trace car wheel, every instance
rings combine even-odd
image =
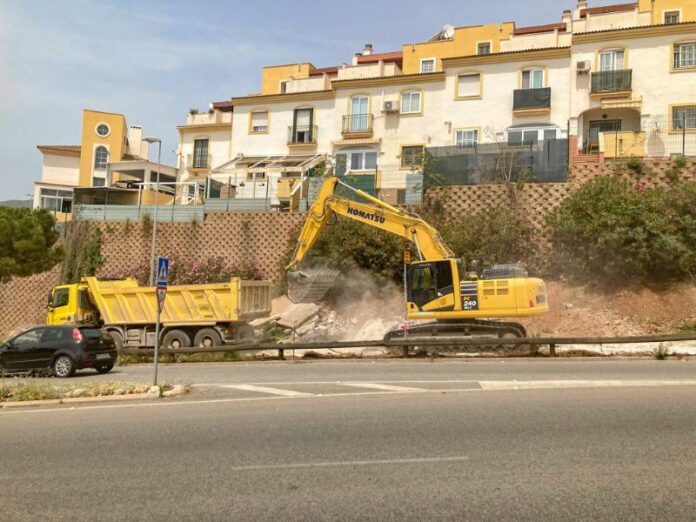
[[[191,340],[189,336],[183,331],[179,330],[171,330],[165,334],[162,340],[161,347],[165,349],[176,349],[187,348],[191,346]]]
[[[113,369],[114,365],[110,363],[108,364],[102,364],[95,366],[96,371],[101,374],[105,374],[109,372]]]
[[[53,363],[53,371],[54,375],[58,378],[65,378],[73,376],[76,370],[76,367],[73,359],[66,355],[62,355],[57,357]]]
[[[200,348],[208,348],[217,347],[222,345],[222,339],[219,333],[215,329],[211,328],[204,328],[196,333],[194,340],[194,346]]]

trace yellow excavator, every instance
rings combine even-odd
[[[411,262],[405,261],[405,278],[406,320],[418,322],[405,329],[395,330],[386,334],[386,339],[402,336],[480,336],[501,338],[526,337],[526,330],[521,324],[493,319],[537,316],[548,312],[548,306],[545,282],[540,279],[527,277],[527,271],[517,265],[500,265],[478,272],[467,272],[464,262],[457,258],[435,229],[418,216],[384,202],[365,192],[346,185],[336,177],[327,177],[323,184],[303,226],[291,262],[287,265],[289,285],[288,297],[293,301],[299,302],[325,293],[337,273],[325,270],[298,270],[300,264],[305,260],[322,232],[335,216],[351,219],[402,237],[414,244],[419,260]],[[337,194],[337,189],[342,186],[367,202],[356,201]]]

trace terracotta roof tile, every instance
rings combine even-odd
[[[587,14],[593,15],[598,14],[604,14],[618,12],[632,11],[637,7],[637,3],[627,3],[623,4],[619,4],[599,7],[588,8],[581,10],[580,14],[581,18],[587,17]]]
[[[380,61],[391,62],[399,62],[403,61],[403,52],[397,51],[398,52],[379,53],[371,54],[366,56],[362,56],[358,57],[358,64],[375,63]]]
[[[513,32],[514,35],[522,35],[549,32],[556,30],[563,32],[567,31],[564,23],[558,23],[556,24],[549,24],[516,28]]]

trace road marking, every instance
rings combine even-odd
[[[383,396],[395,396],[414,393],[413,391],[385,391],[321,394],[305,394],[295,395],[235,398],[206,399],[198,400],[136,403],[132,402],[121,404],[43,408],[11,409],[7,411],[0,408],[0,416],[21,415],[36,413],[65,413],[109,409],[187,406],[282,400],[290,400],[302,398],[315,399],[323,399],[368,396],[376,397]],[[670,380],[666,381],[640,380],[633,381],[478,381],[481,387],[477,389],[468,388],[462,389],[427,389],[417,390],[422,394],[460,394],[491,391],[548,389],[559,388],[570,389],[574,388],[631,387],[640,387],[644,385],[654,387],[660,386],[671,387],[696,386],[696,380]],[[279,391],[273,387],[274,392]]]
[[[306,463],[273,464],[263,465],[236,466],[228,467],[226,469],[232,471],[280,470],[291,469],[324,468],[328,467],[388,465],[435,463],[460,462],[470,460],[465,456],[455,456],[451,457],[431,457],[403,459],[365,460]]]
[[[250,384],[238,384],[236,385],[222,385],[223,388],[233,389],[263,393],[288,397],[314,396],[314,394],[283,389],[252,385]]]
[[[353,387],[364,388],[387,391],[396,392],[422,392],[427,390],[420,388],[407,387],[383,384],[374,383],[354,382],[340,382],[339,384],[343,386],[349,386]]]

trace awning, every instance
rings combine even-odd
[[[381,138],[364,138],[360,139],[349,139],[335,140],[331,143],[337,147],[342,146],[365,145],[377,145],[381,143]]]
[[[214,174],[237,172],[242,171],[250,173],[269,173],[273,172],[286,173],[297,173],[302,174],[326,161],[327,158],[325,154],[317,155],[282,155],[260,156],[242,156],[226,163],[213,170]]]

